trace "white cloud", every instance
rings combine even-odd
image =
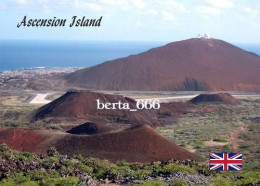
[[[142,22],[138,21],[136,24],[137,27],[139,28],[143,28],[144,26]]]
[[[164,20],[174,20],[175,18],[175,16],[171,13],[167,11],[163,10],[164,11],[161,11],[162,16]]]
[[[258,15],[258,11],[255,10],[251,8],[247,7],[243,9],[245,10],[244,11],[248,13],[249,14],[256,16]]]
[[[139,9],[141,9],[145,8],[147,4],[143,1],[141,0],[133,0],[131,1],[134,6]]]
[[[27,0],[10,0],[13,2],[18,4],[25,5],[27,2]]]
[[[130,4],[127,0],[100,0],[100,4],[101,4],[105,6],[110,6],[116,8],[120,7],[122,9],[129,8]]]
[[[117,12],[118,10],[122,10],[126,11],[130,10],[133,5],[132,6],[128,0],[100,0],[99,2],[101,3],[99,3],[103,8],[104,9],[105,9],[111,12],[111,11],[113,12]]]
[[[4,4],[2,3],[0,3],[0,9],[5,9],[6,8]]]
[[[217,16],[222,14],[222,11],[220,9],[213,7],[205,6],[199,5],[201,6],[196,6],[195,9],[198,13],[206,15],[213,15]]]
[[[96,3],[81,1],[83,0],[74,0],[74,4],[75,8],[82,9],[89,9],[93,11],[100,11],[102,9],[100,5]]]
[[[212,6],[219,8],[232,8],[234,6],[233,2],[232,2],[229,0],[205,0],[206,2]]]
[[[111,5],[116,6],[124,5],[129,2],[125,1],[127,0],[100,0],[100,2],[107,5]]]
[[[143,12],[144,14],[153,15],[157,15],[158,13],[155,9],[151,8],[153,9],[149,9]]]
[[[163,1],[159,1],[159,2],[158,4],[162,6],[160,7],[171,9],[169,10],[180,11],[186,11],[186,9],[185,5],[181,3],[174,0],[167,0]]]

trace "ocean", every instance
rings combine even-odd
[[[22,69],[26,68],[45,67],[87,67],[95,65],[106,61],[111,60],[118,58],[127,56],[133,54],[137,54],[158,46],[160,46],[167,43],[157,42],[126,42],[104,41],[106,42],[98,41],[14,41],[2,40],[0,43],[0,71]]]
[[[80,68],[92,66],[106,61],[111,60],[118,58],[140,53],[149,50],[149,49],[167,44],[167,42],[127,42],[122,41],[118,42],[112,41],[36,41],[14,40],[0,40],[0,71],[10,70],[25,69],[39,67],[78,67]],[[248,51],[253,52],[260,55],[260,44],[234,44]]]

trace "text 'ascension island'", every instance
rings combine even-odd
[[[24,27],[65,27],[67,22],[67,19],[58,19],[55,17],[52,18],[54,19],[27,19],[27,16],[24,16],[24,17],[21,22],[20,21],[17,25],[17,28]],[[102,15],[99,19],[89,19],[84,16],[81,18],[76,17],[78,16],[73,16],[70,23],[69,22],[69,27],[97,27],[101,26],[102,19]]]

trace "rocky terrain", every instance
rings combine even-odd
[[[187,160],[183,161],[170,160],[164,161],[159,161],[147,163],[129,163],[123,160],[112,163],[106,160],[102,160],[93,158],[85,158],[80,155],[74,155],[74,157],[67,157],[69,156],[59,154],[54,147],[50,147],[45,155],[37,155],[26,152],[18,152],[8,148],[4,143],[0,147],[0,185],[84,185],[88,185],[92,186],[104,184],[121,185],[158,185],[162,186],[183,185],[233,185],[256,185],[260,183],[259,174],[251,173],[248,177],[248,173],[240,172],[234,176],[220,171],[218,172],[208,170],[208,165],[205,163],[199,163]]]
[[[1,100],[0,114],[1,120],[0,143],[4,143],[20,152],[1,147],[0,154],[0,185],[45,185],[50,183],[74,185],[80,183],[88,183],[96,185],[104,184],[153,185],[192,185],[196,184],[223,185],[255,185],[260,182],[259,167],[258,122],[260,101],[256,98],[244,99],[239,100],[240,104],[222,104],[225,102],[200,102],[195,104],[183,102],[162,103],[160,109],[155,112],[147,112],[139,114],[150,114],[157,120],[163,123],[163,125],[146,125],[142,126],[131,124],[130,120],[124,123],[109,119],[110,113],[115,117],[122,117],[118,112],[110,112],[106,115],[98,114],[106,120],[98,120],[98,115],[91,111],[95,104],[91,102],[97,98],[108,101],[128,100],[130,105],[134,100],[120,96],[89,92],[73,92],[68,94],[59,101],[55,101],[44,108],[47,112],[32,122],[31,117],[43,109],[35,105],[26,104],[27,96],[8,96]],[[222,152],[230,152],[235,139],[239,152],[243,153],[243,172],[210,172],[207,161],[209,152],[217,151]],[[233,133],[243,126],[247,126],[243,132],[234,139]],[[63,111],[71,117],[63,117],[66,115],[56,115],[55,111]],[[209,141],[219,144],[225,144],[220,146],[206,146]],[[205,163],[198,163],[201,159],[197,155],[204,158]],[[95,116],[95,122],[90,120]],[[194,158],[197,162],[190,161]],[[105,158],[111,161],[102,160]],[[90,157],[99,157],[99,159]],[[176,160],[167,160],[172,158]]]
[[[64,90],[64,87],[62,86],[63,82],[62,77],[67,74],[74,72],[80,68],[74,68],[70,67],[72,68],[40,68],[26,69],[7,71],[0,72],[0,90],[9,90],[15,91],[20,90]]]

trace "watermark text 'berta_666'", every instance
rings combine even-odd
[[[130,108],[130,107],[129,103],[122,103],[120,100],[116,103],[103,103],[98,99],[96,100],[97,104],[97,109],[101,110],[105,109],[110,110],[110,109],[114,110],[116,109],[123,110],[137,111],[137,109],[141,109],[139,110],[146,109],[159,109],[160,107],[160,101],[156,99],[145,99],[137,100],[136,103],[136,108]]]

